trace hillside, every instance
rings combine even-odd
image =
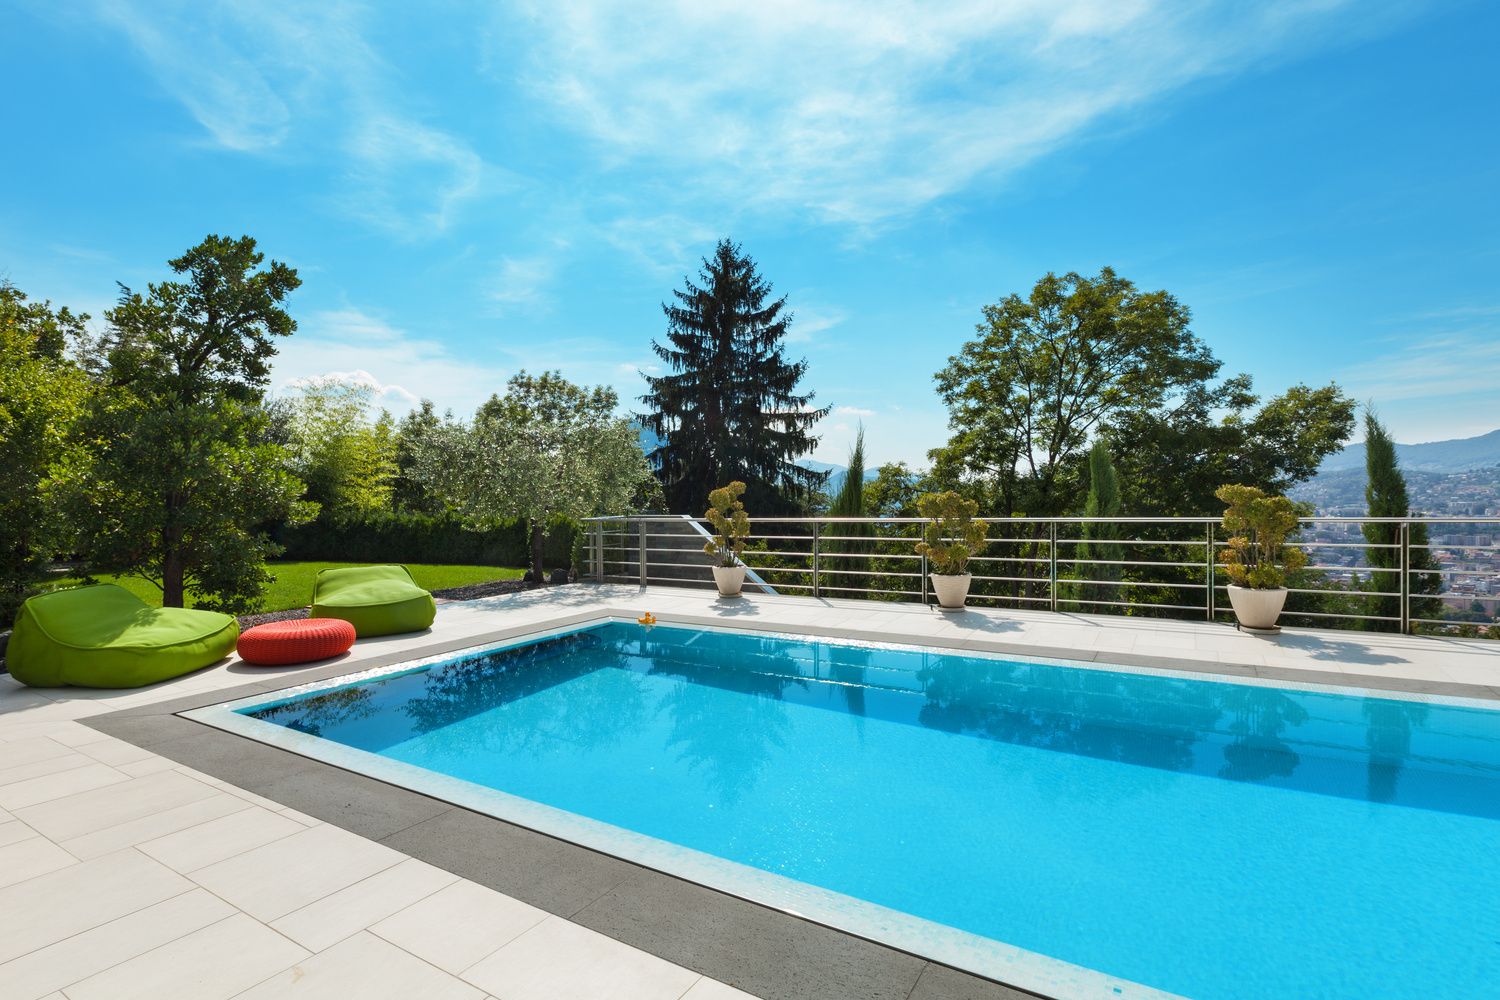
[[[1500,465],[1500,428],[1486,434],[1474,437],[1417,444],[1397,444],[1398,459],[1403,471],[1446,473],[1470,471]],[[1345,470],[1363,469],[1365,462],[1365,448],[1363,442],[1347,446],[1324,461],[1319,475]]]

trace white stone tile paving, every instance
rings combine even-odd
[[[621,998],[625,1000],[734,1000],[747,994],[78,723],[80,718],[278,676],[295,684],[297,671],[254,672],[233,660],[190,676],[139,691],[30,690],[0,676],[0,1000],[343,998]],[[1276,639],[1253,637],[1211,624],[1017,612],[940,613],[918,606],[757,597],[719,603],[709,592],[661,588],[573,587],[442,606],[432,633],[360,643],[346,662],[352,672],[373,655],[465,645],[505,628],[546,627],[564,616],[655,611],[663,621],[817,633],[1163,668],[1393,685],[1416,691],[1435,684],[1466,684],[1475,697],[1500,697],[1500,644],[1293,630]]]

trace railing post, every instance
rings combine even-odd
[[[1058,593],[1057,522],[1055,519],[1049,522],[1049,609],[1053,612],[1058,612]]]
[[[1402,634],[1407,634],[1411,631],[1410,598],[1410,522],[1405,520],[1399,526],[1400,566],[1400,627]]]
[[[929,602],[929,574],[927,553],[923,552],[920,556],[919,563],[921,601],[925,607]],[[925,536],[925,526],[927,522],[919,522],[918,529],[920,538]]]
[[[647,538],[647,523],[644,519],[639,522],[639,557],[638,561],[639,571],[639,586],[645,588],[648,583]]]
[[[820,522],[814,521],[812,527],[812,594],[815,599],[820,598]]]
[[[594,578],[597,583],[604,583],[604,545],[603,540],[604,534],[603,521],[596,521],[593,526],[593,536],[591,540],[592,566]]]
[[[1207,548],[1206,563],[1206,620],[1211,623],[1216,619],[1216,569],[1215,546],[1216,540],[1215,525],[1212,521],[1208,523],[1206,533]]]

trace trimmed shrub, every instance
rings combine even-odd
[[[283,560],[412,563],[528,567],[530,560],[527,526],[523,520],[503,521],[481,529],[472,528],[456,515],[378,512],[357,516],[321,518],[309,524],[281,528],[276,538],[285,548]],[[564,517],[551,520],[544,548],[544,561],[548,567],[570,567],[575,536],[581,527]]]

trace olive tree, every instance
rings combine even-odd
[[[509,380],[504,395],[491,396],[470,422],[444,421],[416,440],[412,478],[470,521],[481,524],[517,517],[528,522],[532,571],[539,580],[543,573],[543,538],[553,516],[577,518],[636,510],[656,482],[640,445],[636,426],[616,413],[619,398],[609,387],[579,387],[551,371],[535,377],[523,371]]]

